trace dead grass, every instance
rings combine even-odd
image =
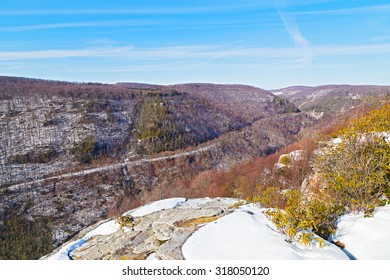
[[[148,257],[147,256],[146,254],[138,254],[140,255],[135,255],[128,259],[131,260],[144,260]]]
[[[144,260],[148,257],[147,256],[146,254],[140,254],[136,255],[120,255],[118,259],[119,260]]]
[[[219,215],[215,215],[217,216],[205,217],[201,217],[187,220],[175,222],[174,226],[179,227],[195,227],[201,224],[204,224],[209,223],[216,220],[221,216]]]
[[[247,203],[244,201],[240,201],[236,203],[229,207],[231,209],[236,209],[245,204]]]

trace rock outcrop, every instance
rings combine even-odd
[[[120,219],[114,220],[108,220],[96,224],[83,231],[71,240],[56,250],[51,254],[44,257],[44,259],[59,259],[60,253],[66,252],[69,259],[144,259],[153,254],[153,258],[165,260],[179,260],[184,258],[182,253],[181,248],[185,241],[200,227],[217,219],[233,212],[236,206],[244,203],[244,201],[227,198],[204,198],[202,199],[182,200],[168,206],[168,209],[163,209],[155,208],[154,212],[140,216],[136,215],[132,216],[133,211],[126,212],[123,216],[128,217],[132,217],[132,224],[120,225]],[[109,223],[116,223],[119,230],[105,235],[101,230],[99,235],[87,235],[104,225]],[[142,207],[150,209],[154,207],[156,202]]]
[[[200,259],[204,260],[217,259],[348,259],[345,253],[335,245],[324,240],[324,247],[318,245],[318,241],[306,246],[285,241],[287,237],[280,233],[263,212],[263,208],[238,199],[226,198],[202,198],[196,199],[172,198],[154,202],[127,212],[115,220],[107,220],[90,227],[43,259],[62,259],[85,260],[97,259],[132,260],[167,260]]]

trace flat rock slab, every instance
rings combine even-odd
[[[97,235],[92,237],[80,246],[69,252],[69,257],[76,260],[83,259],[145,259],[151,255],[156,259],[173,260],[177,260],[184,259],[181,248],[188,238],[198,229],[206,224],[211,223],[220,218],[233,212],[236,205],[243,204],[242,200],[226,198],[203,198],[201,199],[190,199],[172,208],[154,212],[143,216],[133,217],[131,226],[123,226],[117,231],[113,233],[104,235]],[[95,228],[93,226],[83,232],[83,236]],[[131,216],[128,211],[125,215]],[[78,239],[82,236],[78,234]]]

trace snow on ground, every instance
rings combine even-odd
[[[185,198],[168,198],[170,199],[166,199],[153,202],[141,207],[129,211],[123,214],[126,215],[130,215],[134,217],[139,217],[147,215],[156,212],[166,209],[174,208],[175,207],[181,204],[186,202],[188,200]]]
[[[390,143],[390,132],[386,132],[385,131],[377,133],[374,134],[380,137],[384,137],[385,141],[388,143]]]
[[[315,118],[318,119],[322,118],[324,114],[324,112],[317,112],[314,110],[310,112],[308,112],[308,113]]]
[[[69,253],[75,249],[76,248],[82,245],[87,241],[94,236],[99,235],[108,235],[113,233],[119,230],[121,226],[114,220],[103,223],[93,230],[89,232],[82,238],[75,241],[70,242],[64,245],[59,251],[48,258],[50,260],[69,260]]]
[[[156,256],[156,253],[153,253],[149,255],[146,259],[146,260],[153,261],[158,260]]]
[[[344,141],[339,137],[335,138],[334,138],[330,140],[330,143],[336,146],[339,144],[340,144]]]
[[[242,200],[240,200],[236,198],[213,198],[206,197],[204,198],[196,198],[188,200],[184,203],[179,205],[178,208],[183,209],[192,209],[201,208],[210,203],[212,203],[217,199],[218,199],[218,201],[222,203],[226,203],[226,205],[230,205],[238,202]]]
[[[321,249],[314,245],[306,248],[296,244],[292,244],[285,241],[285,236],[278,232],[275,227],[262,212],[262,209],[252,205],[245,205],[236,210],[235,212],[206,225],[194,233],[183,245],[182,250],[185,259],[198,260],[216,259],[221,260],[228,260],[239,259],[244,260],[257,259],[302,260],[317,259],[323,260],[330,259],[335,259],[348,260],[348,256],[336,246],[328,242],[325,242],[325,247]]]
[[[345,246],[345,250],[350,254],[357,259],[366,259],[370,260],[379,259],[390,259],[390,204],[382,207],[377,207],[373,217],[369,217],[365,218],[363,214],[350,214],[342,216],[339,220],[337,231],[333,239],[342,242]]]

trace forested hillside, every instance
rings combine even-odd
[[[357,86],[353,85],[325,85],[316,87],[295,86],[276,90],[272,90],[272,92],[283,98],[288,100],[298,106],[302,110],[312,114],[318,118],[324,116],[331,116],[333,115],[347,112],[351,109],[368,102],[375,103],[377,102],[378,98],[390,98],[390,87],[386,86],[364,85]]]

